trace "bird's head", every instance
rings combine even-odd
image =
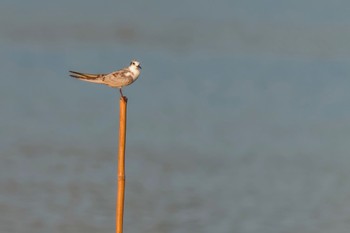
[[[142,69],[140,65],[140,61],[139,63],[137,60],[133,60],[130,62],[130,66],[133,67],[137,68],[138,70]]]

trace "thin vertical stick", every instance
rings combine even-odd
[[[119,121],[120,119],[119,132],[119,137],[118,160],[118,172],[117,170],[118,178],[117,198],[116,203],[116,233],[122,233],[123,231],[123,225],[124,205],[125,183],[125,153],[126,131],[126,120],[127,98],[125,97],[121,97],[120,100],[120,116]]]

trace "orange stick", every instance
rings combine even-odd
[[[123,225],[124,205],[125,183],[125,152],[126,132],[126,128],[127,98],[125,97],[121,97],[120,100],[120,116],[119,121],[120,119],[119,132],[119,136],[118,159],[118,172],[117,170],[118,180],[117,196],[116,205],[116,233],[122,233],[123,231]]]

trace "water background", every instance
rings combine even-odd
[[[68,75],[68,69],[93,73],[112,71],[127,65],[132,58],[140,60],[143,68],[141,76],[132,86],[125,88],[124,93],[129,97],[126,166],[125,232],[155,232],[290,233],[346,233],[350,226],[350,63],[350,3],[343,1],[308,0],[282,1],[131,1],[127,2],[79,0],[45,1],[41,0],[23,1],[3,0],[0,4],[0,68],[1,72],[0,103],[0,233],[114,232],[118,111],[118,92],[107,87],[73,80]]]

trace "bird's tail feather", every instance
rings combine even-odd
[[[94,74],[82,73],[74,71],[68,71],[71,73],[70,76],[84,81],[98,83],[103,83],[103,78],[104,74]]]

